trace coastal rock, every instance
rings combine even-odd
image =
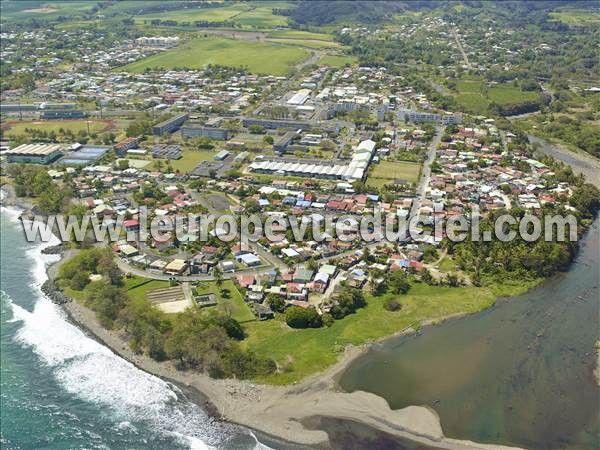
[[[56,285],[53,280],[49,279],[42,284],[41,289],[44,294],[54,303],[59,304],[63,304],[68,303],[71,299],[64,294]]]
[[[66,244],[62,243],[57,245],[44,248],[41,252],[43,254],[51,255],[58,254],[62,254],[68,248]]]

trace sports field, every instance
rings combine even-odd
[[[185,43],[174,49],[151,56],[122,67],[122,70],[134,72],[142,72],[148,68],[157,68],[172,69],[177,67],[181,68],[198,69],[210,64],[215,64],[233,67],[246,68],[251,72],[257,74],[286,75],[298,63],[308,57],[308,50],[294,46],[288,46],[272,43],[255,42],[221,37],[210,36],[205,38],[201,38]]]
[[[417,181],[420,169],[420,164],[408,162],[401,162],[383,161],[374,166],[368,177],[367,182],[368,186],[379,187],[392,182],[395,180],[403,180],[410,183],[416,183]]]
[[[18,121],[6,123],[3,127],[6,136],[11,137],[15,137],[21,135],[28,135],[26,129],[33,129],[48,132],[46,133],[54,132],[60,135],[60,130],[69,130],[76,135],[80,131],[88,131],[88,121],[90,133],[98,133],[109,129],[113,126],[110,121],[91,120],[53,120],[51,121]]]

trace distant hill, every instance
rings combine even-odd
[[[292,20],[299,24],[316,25],[322,25],[339,22],[350,21],[357,23],[371,24],[381,22],[392,15],[400,13],[408,9],[405,2],[393,1],[365,1],[361,0],[351,1],[326,1],[318,0],[316,1],[301,1],[296,8],[288,10],[287,13]]]

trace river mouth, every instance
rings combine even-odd
[[[573,448],[582,449],[600,448],[600,390],[593,375],[596,359],[593,345],[599,338],[600,303],[598,257],[600,250],[598,226],[600,221],[596,220],[590,231],[582,241],[580,251],[570,270],[548,281],[524,295],[504,301],[483,312],[424,329],[420,335],[397,337],[377,345],[351,365],[340,377],[339,384],[346,391],[364,390],[384,397],[394,410],[411,405],[428,405],[439,414],[445,435],[454,438],[539,449]]]

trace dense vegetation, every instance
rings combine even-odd
[[[14,184],[15,194],[19,197],[34,197],[36,205],[41,213],[48,214],[58,213],[64,210],[68,205],[72,192],[68,187],[59,185],[53,181],[45,168],[29,165],[11,165],[8,169],[8,174],[14,178]]]
[[[168,316],[157,309],[146,299],[129,297],[119,270],[114,263],[110,249],[91,248],[82,250],[70,260],[62,265],[59,272],[60,285],[94,311],[100,323],[108,329],[124,330],[134,351],[145,353],[157,360],[173,359],[182,367],[197,369],[217,378],[230,377],[247,378],[273,373],[277,368],[271,359],[257,357],[253,352],[242,348],[239,341],[244,339],[244,333],[238,322],[230,316],[216,312],[207,312],[195,306],[174,316]]]

